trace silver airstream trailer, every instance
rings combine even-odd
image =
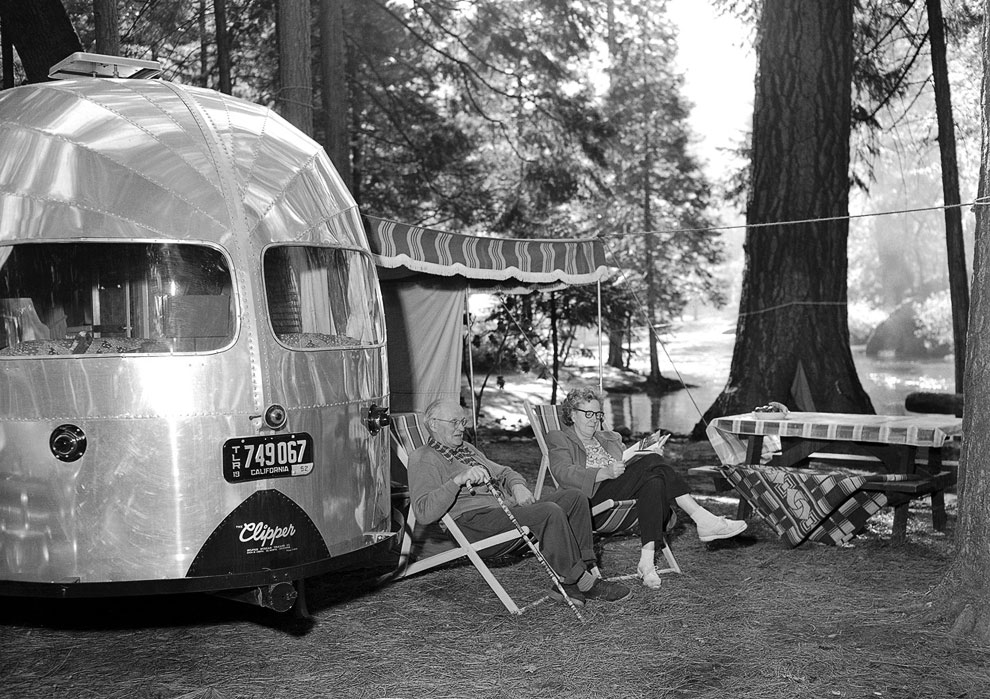
[[[350,554],[392,544],[387,439],[387,380],[381,297],[358,210],[322,148],[268,109],[216,92],[150,79],[80,77],[0,91],[0,593],[11,595],[91,596],[241,589],[259,603],[282,610],[292,606],[299,580],[333,570]],[[53,72],[147,76],[147,65],[77,53]]]

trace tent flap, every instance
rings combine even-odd
[[[462,276],[468,279],[495,282],[518,282],[537,285],[591,284],[602,280],[608,276],[603,242],[596,239],[551,239],[540,240],[479,237],[440,231],[373,217],[365,216],[365,226],[371,249],[377,265],[387,268],[403,268],[413,271],[442,276]]]
[[[440,398],[459,401],[461,383],[464,303],[467,292],[465,288],[452,288],[442,284],[419,281],[382,282],[381,287],[386,316],[388,339],[388,364],[392,412],[422,411],[434,400]]]

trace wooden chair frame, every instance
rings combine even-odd
[[[492,590],[510,613],[520,615],[522,611],[483,560],[482,553],[492,550],[504,553],[526,545],[522,534],[515,529],[495,535],[476,542],[469,541],[450,514],[445,514],[439,521],[453,541],[453,548],[412,562],[411,555],[414,544],[413,537],[417,522],[411,503],[403,527],[398,567],[390,577],[400,579],[417,574],[463,557],[468,558]],[[392,424],[390,431],[392,445],[399,460],[407,469],[409,455],[414,449],[426,443],[426,429],[417,413],[398,413],[391,416]],[[528,534],[529,528],[522,527]]]
[[[536,482],[534,495],[539,499],[548,476],[555,487],[560,488],[559,484],[549,468],[549,448],[546,438],[547,432],[562,429],[563,425],[559,411],[559,406],[548,404],[535,404],[525,403],[524,408],[542,453],[541,462]],[[635,510],[636,500],[617,500],[608,499],[591,508],[595,533],[601,536],[605,536],[628,531],[638,522]],[[668,568],[658,569],[658,573],[682,573],[681,569],[674,556],[665,535],[661,552],[668,564]]]

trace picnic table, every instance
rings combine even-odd
[[[893,505],[895,513],[892,539],[896,544],[905,540],[909,501],[930,494],[934,529],[945,529],[944,490],[956,482],[956,471],[943,463],[943,448],[962,437],[961,419],[950,416],[904,416],[792,412],[783,417],[769,417],[757,412],[718,418],[711,423],[706,432],[723,466],[713,471],[741,494],[739,515],[744,516],[752,506],[782,535],[794,545],[810,540],[844,543],[861,530],[868,518],[884,506]],[[808,468],[813,456],[816,463],[867,459],[881,464],[885,473],[861,473],[848,469]]]

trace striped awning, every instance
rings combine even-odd
[[[542,286],[555,286],[589,284],[602,280],[608,276],[603,242],[596,239],[547,239],[541,240],[477,237],[415,226],[365,215],[365,226],[372,254],[380,267],[393,269],[402,268],[417,272],[448,277],[457,276],[499,284],[521,283]]]

